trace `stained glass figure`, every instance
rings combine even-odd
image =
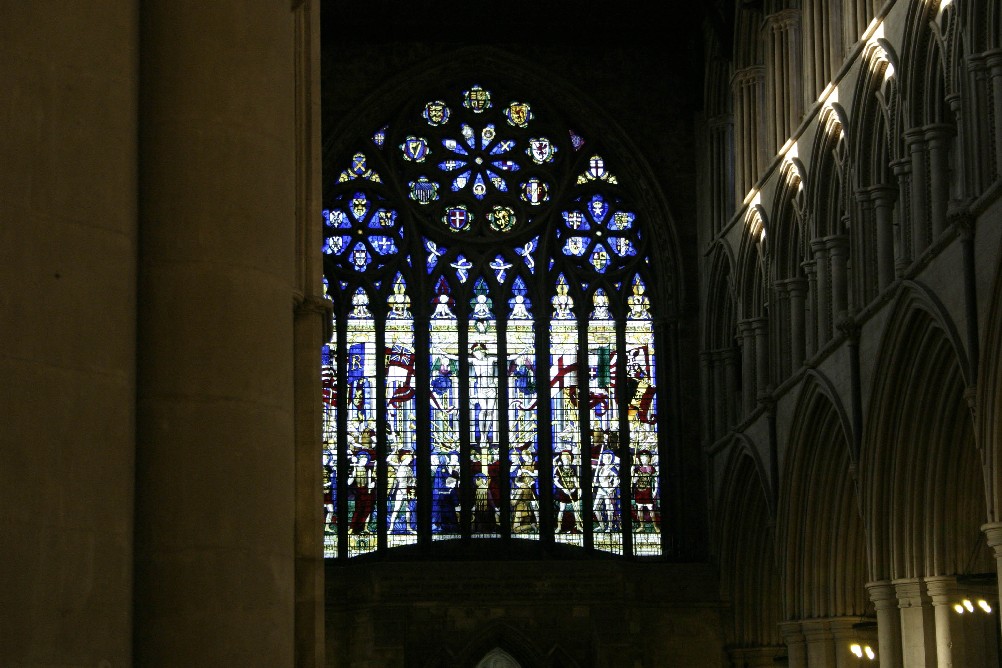
[[[619,413],[616,397],[616,324],[611,313],[608,295],[601,288],[596,290],[592,298],[593,306],[588,325],[588,394],[589,428],[591,439],[593,521],[597,522],[594,542],[595,548],[618,553],[622,552],[622,540],[617,477],[610,476],[614,470],[618,476],[617,452],[619,443]]]
[[[437,539],[459,536],[460,478],[460,451],[458,382],[459,368],[459,345],[455,304],[447,279],[440,277],[436,286],[436,296],[430,324],[430,413],[432,465],[432,534]]]
[[[417,525],[416,504],[416,465],[414,458],[416,447],[416,424],[414,326],[406,284],[402,275],[398,273],[394,279],[392,295],[388,299],[389,310],[385,330],[386,346],[384,350],[388,469],[387,512],[388,545],[402,545],[416,542]]]
[[[507,327],[508,420],[509,428],[509,460],[511,530],[514,536],[534,539],[539,533],[538,448],[535,333],[527,287],[520,276],[516,276],[512,285],[512,296],[508,301],[509,309]]]
[[[369,306],[369,297],[363,288],[357,288],[352,300],[353,308],[347,320],[347,339],[346,382],[348,394],[346,404],[348,423],[348,452],[351,462],[348,481],[350,525],[348,553],[352,556],[372,551],[376,548],[376,525],[378,510],[375,506],[376,494],[376,474],[375,455],[380,437],[376,425],[375,385],[377,358],[375,343],[375,324]]]
[[[550,371],[552,431],[554,456],[553,465],[553,492],[556,541],[576,545],[582,545],[583,518],[581,513],[582,495],[580,481],[581,457],[581,425],[578,412],[579,389],[578,384],[578,326],[573,314],[573,301],[566,278],[559,275],[556,294],[551,300],[553,306],[550,327]]]

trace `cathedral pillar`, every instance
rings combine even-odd
[[[831,290],[830,284],[831,278],[831,271],[828,254],[828,247],[824,239],[816,239],[811,242],[811,246],[815,260],[817,290],[816,297],[817,311],[815,315],[817,325],[817,338],[816,345],[819,350],[831,338],[832,322]]]
[[[898,188],[899,194],[898,201],[902,203],[899,209],[895,238],[895,275],[900,278],[912,261],[912,238],[913,234],[911,224],[914,217],[913,210],[914,205],[911,195],[911,162],[908,158],[892,161],[891,168],[898,181]]]
[[[879,290],[884,291],[895,279],[894,256],[893,208],[898,189],[883,184],[870,187],[869,192],[873,207],[877,258],[877,275]]]
[[[866,584],[866,588],[876,611],[877,622],[878,650],[880,665],[886,668],[901,668],[902,664],[901,651],[901,633],[902,629],[900,611],[894,585],[889,581],[877,581]]]
[[[911,169],[911,185],[910,198],[911,208],[910,225],[912,246],[910,250],[912,258],[920,258],[932,241],[930,223],[931,219],[929,191],[928,147],[923,129],[914,129],[905,133],[905,139],[910,159]]]
[[[982,525],[980,530],[985,534],[987,544],[992,550],[996,560],[997,574],[1002,575],[1002,523],[996,522]],[[1002,600],[1002,578],[999,578],[998,584],[999,592],[999,600]],[[1002,620],[1002,614],[998,614],[999,619]]]
[[[990,81],[991,99],[987,101],[991,108],[997,110],[1002,109],[1002,49],[995,49],[985,53],[985,62],[988,68]],[[1002,175],[1002,114],[996,113],[991,114],[993,121],[993,132],[984,134],[989,136],[976,136],[972,143],[982,147],[991,140],[993,144],[988,152],[994,154],[994,161],[993,170],[996,175]],[[976,114],[979,118],[982,114]],[[988,184],[988,178],[984,182]]]
[[[139,76],[139,1],[114,2],[4,2],[0,32],[0,127],[0,359],[0,416],[0,610],[0,664],[7,666],[132,666],[132,629],[136,378],[137,160]]]
[[[757,362],[755,347],[755,334],[754,319],[747,319],[737,322],[738,335],[741,343],[742,369],[742,407],[745,415],[750,414],[756,407],[756,384]]]
[[[844,617],[831,619],[829,623],[833,639],[835,661],[833,665],[839,668],[847,667],[854,667],[859,665],[858,659],[852,652],[851,648],[854,643],[867,644],[872,643],[869,637],[863,635],[861,631],[855,628],[859,621],[858,617],[849,618]]]
[[[726,430],[737,421],[736,411],[737,391],[736,383],[737,379],[738,351],[734,348],[730,348],[725,351],[723,357],[725,372],[724,382],[725,394],[725,409],[723,413],[724,425],[723,429]]]
[[[232,665],[294,666],[295,564],[294,288],[296,269],[297,156],[295,54],[295,15],[287,3],[145,1],[141,10],[140,203],[138,352],[134,662],[141,666]]]
[[[834,642],[835,637],[830,627],[829,619],[812,619],[801,622],[806,643],[807,665],[811,668],[833,668],[837,667],[836,650]]]
[[[893,580],[900,611],[902,655],[903,665],[908,667],[933,666],[937,663],[936,621],[931,599],[923,582],[916,578]]]
[[[755,344],[755,362],[756,396],[757,400],[762,400],[767,398],[770,391],[768,324],[768,320],[763,317],[753,319],[753,324]]]
[[[818,301],[817,260],[813,260],[802,263],[807,283],[807,297],[804,316],[805,336],[805,360],[813,356],[818,351],[818,315]]]
[[[946,124],[935,124],[926,127],[924,135],[929,157],[930,200],[929,205],[930,225],[932,240],[938,239],[946,227],[947,208],[950,195],[950,177],[949,154],[950,143],[954,132],[953,126]]]
[[[808,282],[806,278],[795,278],[788,281],[790,321],[790,346],[791,372],[796,371],[803,363],[805,359],[805,304],[808,288]]]
[[[783,638],[787,648],[787,664],[789,668],[807,668],[807,662],[806,641],[801,622],[797,621],[788,621],[779,623],[780,633]]]
[[[825,238],[825,242],[831,264],[832,321],[832,327],[847,316],[848,304],[848,280],[847,276],[848,268],[848,239],[844,234]]]

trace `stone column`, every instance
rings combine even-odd
[[[806,638],[803,632],[801,621],[788,621],[779,623],[780,632],[787,647],[788,668],[807,668]]]
[[[735,177],[734,173],[735,159],[733,147],[733,122],[731,114],[724,114],[710,120],[708,124],[708,141],[711,196],[710,195],[711,228],[714,235],[720,232],[727,223],[734,210]]]
[[[756,386],[757,360],[755,348],[755,336],[754,319],[748,319],[737,322],[738,335],[741,341],[742,373],[742,404],[743,410],[746,415],[752,412],[756,405]]]
[[[141,13],[140,244],[137,489],[134,663],[145,667],[203,665],[294,666],[295,540],[294,324],[293,320],[296,242],[295,16],[288,3],[202,2],[171,0],[146,0]]]
[[[1002,109],[1002,49],[994,49],[984,54],[985,60],[989,73],[992,96],[988,102],[996,110]],[[1002,174],[1002,114],[996,112],[993,116],[994,126],[992,151],[995,160],[994,167],[995,174]],[[983,146],[987,139],[978,137],[974,140],[979,146]]]
[[[954,127],[946,124],[935,124],[926,127],[924,135],[928,153],[929,163],[930,197],[929,204],[930,226],[932,240],[938,239],[947,226],[947,209],[950,196],[950,176],[949,153],[950,144],[954,133]]]
[[[996,559],[997,573],[1002,574],[1002,523],[996,522],[994,523],[987,523],[981,526],[981,530],[986,536],[987,545],[991,548]],[[1002,579],[1000,579],[999,584],[1000,593],[999,597],[1002,601]],[[1000,613],[998,618],[1002,619],[1002,613]]]
[[[819,348],[818,339],[818,301],[817,260],[812,260],[802,263],[808,287],[805,311],[805,360],[813,356]]]
[[[791,372],[795,372],[803,363],[805,359],[805,303],[808,287],[807,278],[797,278],[788,280],[790,323],[790,346]]]
[[[7,666],[134,666],[131,647],[135,421],[138,74],[138,1],[94,3],[6,2],[0,32],[0,157],[0,371],[4,389],[0,393],[0,583],[0,664]]]
[[[871,601],[874,605],[877,618],[878,656],[882,668],[901,668],[902,664],[901,651],[901,628],[900,610],[894,586],[887,580],[867,583],[866,587]]]
[[[811,246],[815,260],[817,289],[816,294],[817,311],[816,315],[817,329],[817,348],[820,349],[831,338],[832,324],[831,287],[830,288],[831,272],[828,254],[828,247],[824,239],[816,239],[811,242]]]
[[[736,409],[737,397],[736,399],[737,391],[736,382],[737,378],[738,350],[731,348],[726,351],[723,357],[725,373],[724,384],[726,397],[724,419],[724,428],[727,429],[737,421]]]
[[[853,627],[860,621],[859,617],[845,618],[847,617],[829,619],[829,627],[832,634],[835,659],[835,665],[839,668],[855,667],[859,665],[858,659],[851,651],[852,644],[857,642],[863,645],[868,644],[872,645],[872,641],[867,634]]]
[[[911,163],[908,157],[891,162],[891,168],[898,181],[898,200],[901,204],[896,224],[895,245],[895,275],[900,278],[912,261],[912,240],[913,234],[912,225],[913,213],[911,195]]]
[[[807,648],[807,665],[811,668],[836,668],[837,662],[834,643],[834,636],[831,630],[827,619],[811,619],[802,622],[802,626]]]
[[[925,584],[918,578],[892,580],[900,609],[902,660],[904,666],[933,666],[937,663],[936,644],[936,627],[935,614]]]
[[[932,240],[930,224],[931,216],[929,194],[928,148],[923,129],[912,129],[905,133],[906,144],[911,164],[911,182],[912,188],[910,193],[911,213],[910,221],[911,225],[912,246],[911,251],[912,258],[919,258],[929,246]]]
[[[706,441],[712,442],[718,432],[717,427],[719,420],[718,404],[720,404],[717,367],[713,351],[702,350],[699,354],[701,377],[703,384],[702,395],[704,408],[703,415],[703,428]]]
[[[923,579],[934,609],[936,649],[938,666],[945,668],[979,665],[970,663],[966,659],[966,653],[963,640],[963,617],[955,612],[952,606],[960,599],[957,589],[955,577],[931,577]]]
[[[877,255],[877,277],[879,290],[883,291],[893,283],[895,276],[895,261],[893,219],[893,210],[897,189],[891,186],[883,185],[872,186],[869,190],[873,208]]]
[[[756,318],[752,321],[754,330],[755,344],[755,367],[756,389],[756,399],[761,400],[767,398],[770,390],[768,322],[766,318]]]
[[[848,315],[848,256],[849,246],[848,239],[844,234],[825,238],[826,247],[830,261],[831,272],[832,316],[833,321],[831,325],[833,330],[835,325]]]

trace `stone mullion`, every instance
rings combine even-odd
[[[770,327],[774,335],[773,363],[777,373],[776,382],[779,382],[789,376],[792,370],[791,349],[791,332],[786,326],[790,321],[790,301],[789,280],[783,280],[774,282],[776,308],[773,315],[774,326]]]
[[[733,120],[730,114],[713,119],[709,124],[709,142],[710,188],[711,228],[714,234],[718,234],[724,227],[734,210],[734,157],[732,148],[733,136]]]
[[[754,332],[755,350],[755,360],[756,400],[761,401],[767,399],[770,391],[768,321],[764,316],[752,320]]]
[[[796,63],[798,42],[796,36],[800,10],[786,10],[769,16],[767,20],[769,25],[768,68],[769,96],[772,102],[772,114],[769,125],[770,137],[769,151],[775,154],[792,134],[796,123],[799,119],[800,95]]]

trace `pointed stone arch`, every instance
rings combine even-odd
[[[864,615],[867,606],[865,586],[867,579],[864,532],[856,486],[855,461],[851,447],[851,425],[846,411],[830,379],[813,369],[807,375],[798,398],[788,438],[779,500],[778,545],[785,558],[782,565],[785,608],[789,619],[831,618]]]
[[[778,626],[782,613],[779,574],[775,560],[775,531],[771,487],[755,447],[743,436],[737,436],[731,445],[722,480],[718,507],[723,510],[716,524],[716,542],[721,573],[721,593],[730,603],[730,613],[725,624],[726,641],[731,648],[765,647],[781,645]]]
[[[979,550],[980,526],[986,516],[986,502],[971,416],[965,397],[968,363],[955,327],[941,305],[922,286],[908,282],[899,294],[881,338],[873,390],[866,413],[860,459],[860,477],[872,580],[916,578],[993,569],[984,549]]]
[[[738,384],[739,351],[735,338],[737,327],[737,313],[732,269],[734,261],[726,244],[719,242],[714,245],[709,261],[709,278],[705,298],[705,309],[703,317],[701,363],[704,381],[704,391],[703,395],[705,435],[712,441],[721,436],[738,418]]]

